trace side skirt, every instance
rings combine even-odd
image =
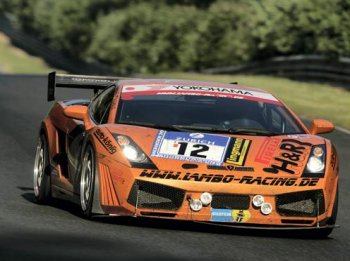
[[[73,193],[55,185],[52,185],[51,188],[52,197],[59,199],[67,200],[68,201],[72,202],[76,204],[80,204],[80,199],[79,195],[77,195]]]

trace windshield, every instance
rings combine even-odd
[[[227,98],[212,96],[211,97],[196,95],[197,96],[185,95],[139,95],[129,99],[121,99],[119,105],[117,116],[116,123],[146,126],[162,129],[169,129],[183,131],[190,130],[194,130],[206,132],[225,133],[268,136],[271,135],[294,134],[300,134],[305,133],[301,127],[288,111],[286,108],[279,104],[241,99]]]

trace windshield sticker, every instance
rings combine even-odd
[[[154,142],[151,154],[151,157],[156,157],[202,163],[212,165],[222,165],[230,139],[229,137],[199,133],[191,133],[175,132],[160,130]]]
[[[280,102],[272,95],[268,93],[256,91],[237,88],[229,88],[206,86],[195,86],[173,85],[136,85],[134,86],[128,85],[123,87],[122,92],[122,100],[130,100],[134,98],[134,96],[141,96],[164,95],[181,95],[204,96],[219,97],[223,98],[244,99],[259,101],[264,101],[272,103],[280,104]]]
[[[281,151],[279,156],[274,158],[273,162],[269,168],[264,168],[263,171],[270,173],[277,174],[281,171],[286,172],[290,174],[298,174],[303,161],[305,161],[306,157],[309,155],[312,144],[311,143],[303,142],[297,140],[291,139],[283,139],[279,148]]]
[[[242,166],[246,163],[245,162],[249,149],[251,142],[250,140],[239,138],[232,138],[230,144],[229,149],[225,157],[225,163],[230,164]]]

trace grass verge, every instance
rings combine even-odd
[[[309,83],[291,80],[284,78],[265,76],[233,75],[210,75],[191,73],[162,73],[156,75],[156,77],[171,78],[212,81],[221,82],[238,82],[240,85],[254,87],[266,90],[270,92],[287,104],[292,110],[296,112],[299,116],[311,119],[316,118],[320,118],[332,121],[334,123],[338,126],[350,129],[350,91],[342,88],[324,84]]]
[[[10,73],[25,74],[46,74],[51,71],[56,70],[49,66],[41,59],[37,57],[30,55],[22,50],[11,45],[9,38],[4,34],[0,32],[0,73],[7,73],[12,74]]]

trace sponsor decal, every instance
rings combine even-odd
[[[153,85],[151,84],[149,85],[137,85],[133,86],[129,85],[123,87],[122,92],[122,99],[126,100],[133,99],[134,96],[139,95],[145,96],[148,95],[186,95],[220,97],[226,98],[243,99],[263,101],[279,104],[281,103],[272,95],[268,93],[250,90],[247,90],[235,88],[216,87],[210,86],[196,86],[174,85],[161,85],[157,84]]]
[[[236,165],[240,165],[240,166],[244,165],[246,157],[248,153],[251,142],[250,140],[238,138],[232,138],[230,146],[230,148],[227,153],[225,158],[225,163],[230,164]]]
[[[190,86],[174,85],[176,86],[172,86],[175,90],[179,90],[184,91],[184,90],[189,91],[193,91],[210,92],[227,93],[232,94],[236,94],[245,95],[254,96],[253,93],[245,90],[240,90],[228,88],[213,87],[207,86]],[[165,88],[168,89],[170,88]]]
[[[211,212],[211,221],[218,222],[233,222],[232,211],[233,210],[227,209],[213,209],[212,207]]]
[[[235,166],[231,165],[223,166],[207,165],[207,168],[213,170],[217,170],[232,171],[249,172],[253,172],[254,170],[254,168],[252,167],[239,166]]]
[[[263,177],[243,176],[239,181],[240,184],[258,185],[277,186],[302,186],[300,187],[307,186],[316,186],[319,180],[319,178],[279,178],[267,177]]]
[[[218,222],[231,222],[242,223],[246,222],[250,219],[251,215],[249,211],[250,210],[242,210],[222,209],[216,209],[212,208],[211,211],[211,221]]]
[[[204,138],[204,134],[200,133],[193,133],[189,134],[189,136],[196,139],[200,139]]]
[[[161,179],[181,180],[186,181],[208,182],[217,183],[229,183],[233,181],[234,177],[233,175],[212,174],[208,174],[202,173],[204,174],[194,173],[184,173],[180,171],[176,172],[172,171],[150,170],[145,169],[141,172],[140,177],[156,178]]]
[[[279,148],[281,150],[281,154],[277,157],[274,157],[273,162],[270,167],[262,169],[266,172],[270,173],[277,174],[281,171],[291,174],[296,174],[298,166],[300,168],[300,162],[304,161],[310,151],[312,144],[292,139],[283,139]]]
[[[201,163],[213,165],[222,165],[226,153],[226,149],[230,141],[229,137],[214,135],[198,133],[171,132],[160,130],[154,142],[150,157],[155,157],[171,159]]]
[[[237,177],[232,174],[228,175],[204,173],[195,173],[176,171],[171,171],[155,170],[145,169],[140,173],[139,177],[148,178],[169,180],[188,181],[214,183],[222,183],[243,184],[248,185],[271,186],[302,186],[300,187],[309,186],[315,186],[319,183],[319,178],[296,178],[268,177],[258,177],[249,176]]]
[[[110,154],[114,154],[117,150],[115,145],[113,145],[111,140],[110,140],[108,136],[107,136],[99,129],[97,129],[94,133],[94,135],[100,142]]]
[[[117,81],[105,79],[88,78],[80,78],[74,77],[70,79],[73,81],[82,83],[93,84],[97,84],[95,83],[103,84],[107,84],[109,85],[114,83]]]
[[[233,221],[238,223],[242,223],[246,222],[250,219],[251,215],[249,211],[250,210],[233,210],[232,213]]]
[[[257,154],[255,161],[267,165],[272,159],[275,152],[278,148],[280,144],[280,139],[276,138],[266,138]]]

